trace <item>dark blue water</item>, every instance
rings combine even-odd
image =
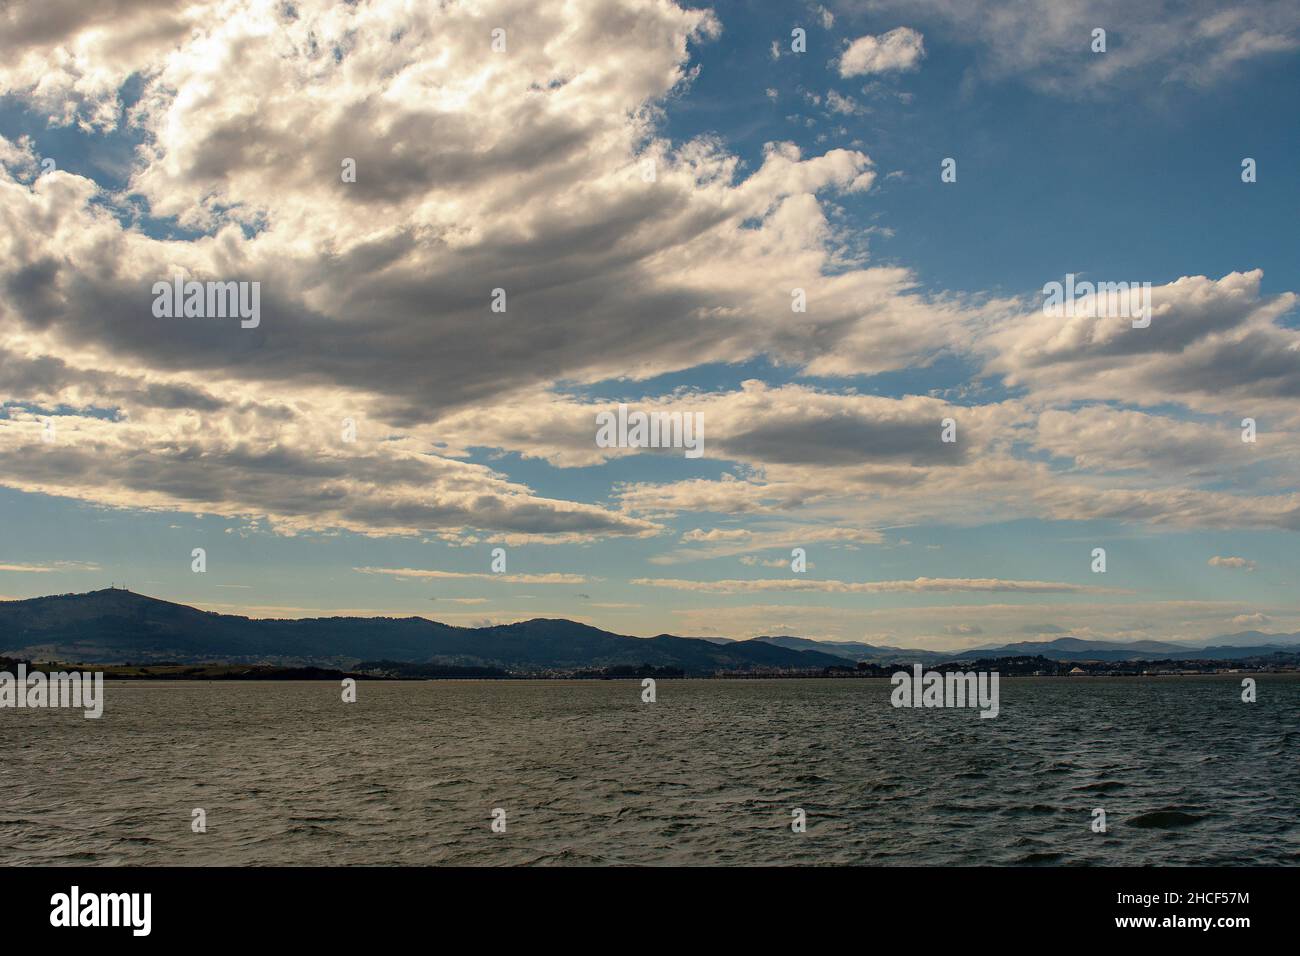
[[[335,683],[107,683],[105,717],[87,721],[77,712],[0,710],[0,863],[201,864],[783,864],[1271,864],[1300,862],[1300,677],[1264,675],[1256,704],[1241,703],[1238,677],[1002,680],[1000,717],[980,720],[975,710],[908,710],[889,707],[889,683],[877,680],[660,681],[657,703],[644,704],[636,682],[469,682],[361,683],[357,704],[343,704]],[[1093,808],[1107,811],[1107,833],[1092,832]],[[192,809],[206,810],[207,833],[191,830]],[[789,828],[795,807],[807,814],[806,833]],[[490,829],[494,808],[505,810],[506,833]]]

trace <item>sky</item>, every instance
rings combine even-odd
[[[769,633],[941,650],[1058,637],[1204,642],[1224,633],[1299,631],[1296,531],[1300,529],[1300,181],[1300,7],[1292,2],[846,0],[827,4],[602,0],[461,3],[48,0],[0,8],[0,598],[120,587],[217,611],[263,617],[412,614],[463,626],[562,616],[626,634],[746,638]],[[702,452],[598,443],[598,417],[624,404],[634,413],[679,413],[703,424]],[[257,282],[258,317],[160,314],[155,282]],[[1106,306],[1051,311],[1045,286],[1076,281],[1150,283],[1148,323]]]

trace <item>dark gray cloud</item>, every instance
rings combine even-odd
[[[812,462],[834,466],[881,462],[917,465],[956,465],[967,459],[967,445],[960,442],[946,443],[941,440],[940,419],[918,415],[906,421],[891,421],[849,416],[820,417],[795,413],[785,420],[767,420],[749,430],[724,435],[722,444],[727,453],[749,460],[789,464]]]

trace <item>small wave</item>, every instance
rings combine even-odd
[[[578,852],[567,848],[554,852],[544,854],[523,862],[525,866],[541,866],[562,864],[575,865],[599,865],[608,863],[603,858],[596,856]]]
[[[343,837],[345,834],[327,827],[311,824],[297,824],[280,829],[281,835],[288,837],[307,835],[316,836],[322,836]],[[267,840],[272,840],[268,835]]]
[[[1012,865],[1027,865],[1048,864],[1053,863],[1063,858],[1064,854],[1057,852],[1032,852],[1014,861]]]
[[[1129,826],[1140,828],[1159,829],[1175,828],[1192,825],[1206,819],[1207,815],[1199,815],[1190,813],[1173,808],[1165,808],[1160,810],[1140,814],[1127,821]]]

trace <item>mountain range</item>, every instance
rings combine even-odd
[[[117,588],[0,603],[0,655],[99,663],[167,661],[227,661],[292,664],[353,665],[362,659],[500,667],[534,671],[637,665],[680,668],[690,674],[777,668],[817,669],[845,665],[845,658],[816,650],[793,650],[757,641],[740,641],[720,644],[702,639],[661,635],[650,638],[630,637],[564,619],[537,619],[512,624],[474,628],[457,627],[422,618],[340,617],[285,620],[259,619],[209,612]]]
[[[817,669],[862,661],[876,663],[935,662],[1040,655],[1049,659],[1110,661],[1176,659],[1230,660],[1263,655],[1300,645],[1300,634],[1270,634],[1254,631],[1225,635],[1204,648],[1156,641],[1122,643],[1063,638],[1042,642],[1021,642],[957,651],[936,651],[879,646],[857,642],[827,642],[791,636],[766,636],[744,641],[682,637],[664,634],[649,638],[622,635],[565,619],[541,619],[477,628],[456,627],[420,617],[340,617],[297,619],[260,619],[210,612],[117,588],[0,602],[0,655],[90,663],[151,662],[242,662],[352,666],[362,659],[495,667],[534,671],[650,665],[680,669],[690,674],[769,669]]]
[[[1204,646],[1157,641],[1114,642],[1063,637],[1047,641],[1027,641],[958,650],[937,651],[879,646],[855,642],[823,642],[791,636],[763,637],[754,639],[794,650],[819,649],[851,660],[878,663],[901,661],[918,661],[923,663],[1025,656],[1039,656],[1058,661],[1129,661],[1180,659],[1229,660],[1266,655],[1279,650],[1295,650],[1300,644],[1300,633],[1274,634],[1252,631],[1216,637]]]

